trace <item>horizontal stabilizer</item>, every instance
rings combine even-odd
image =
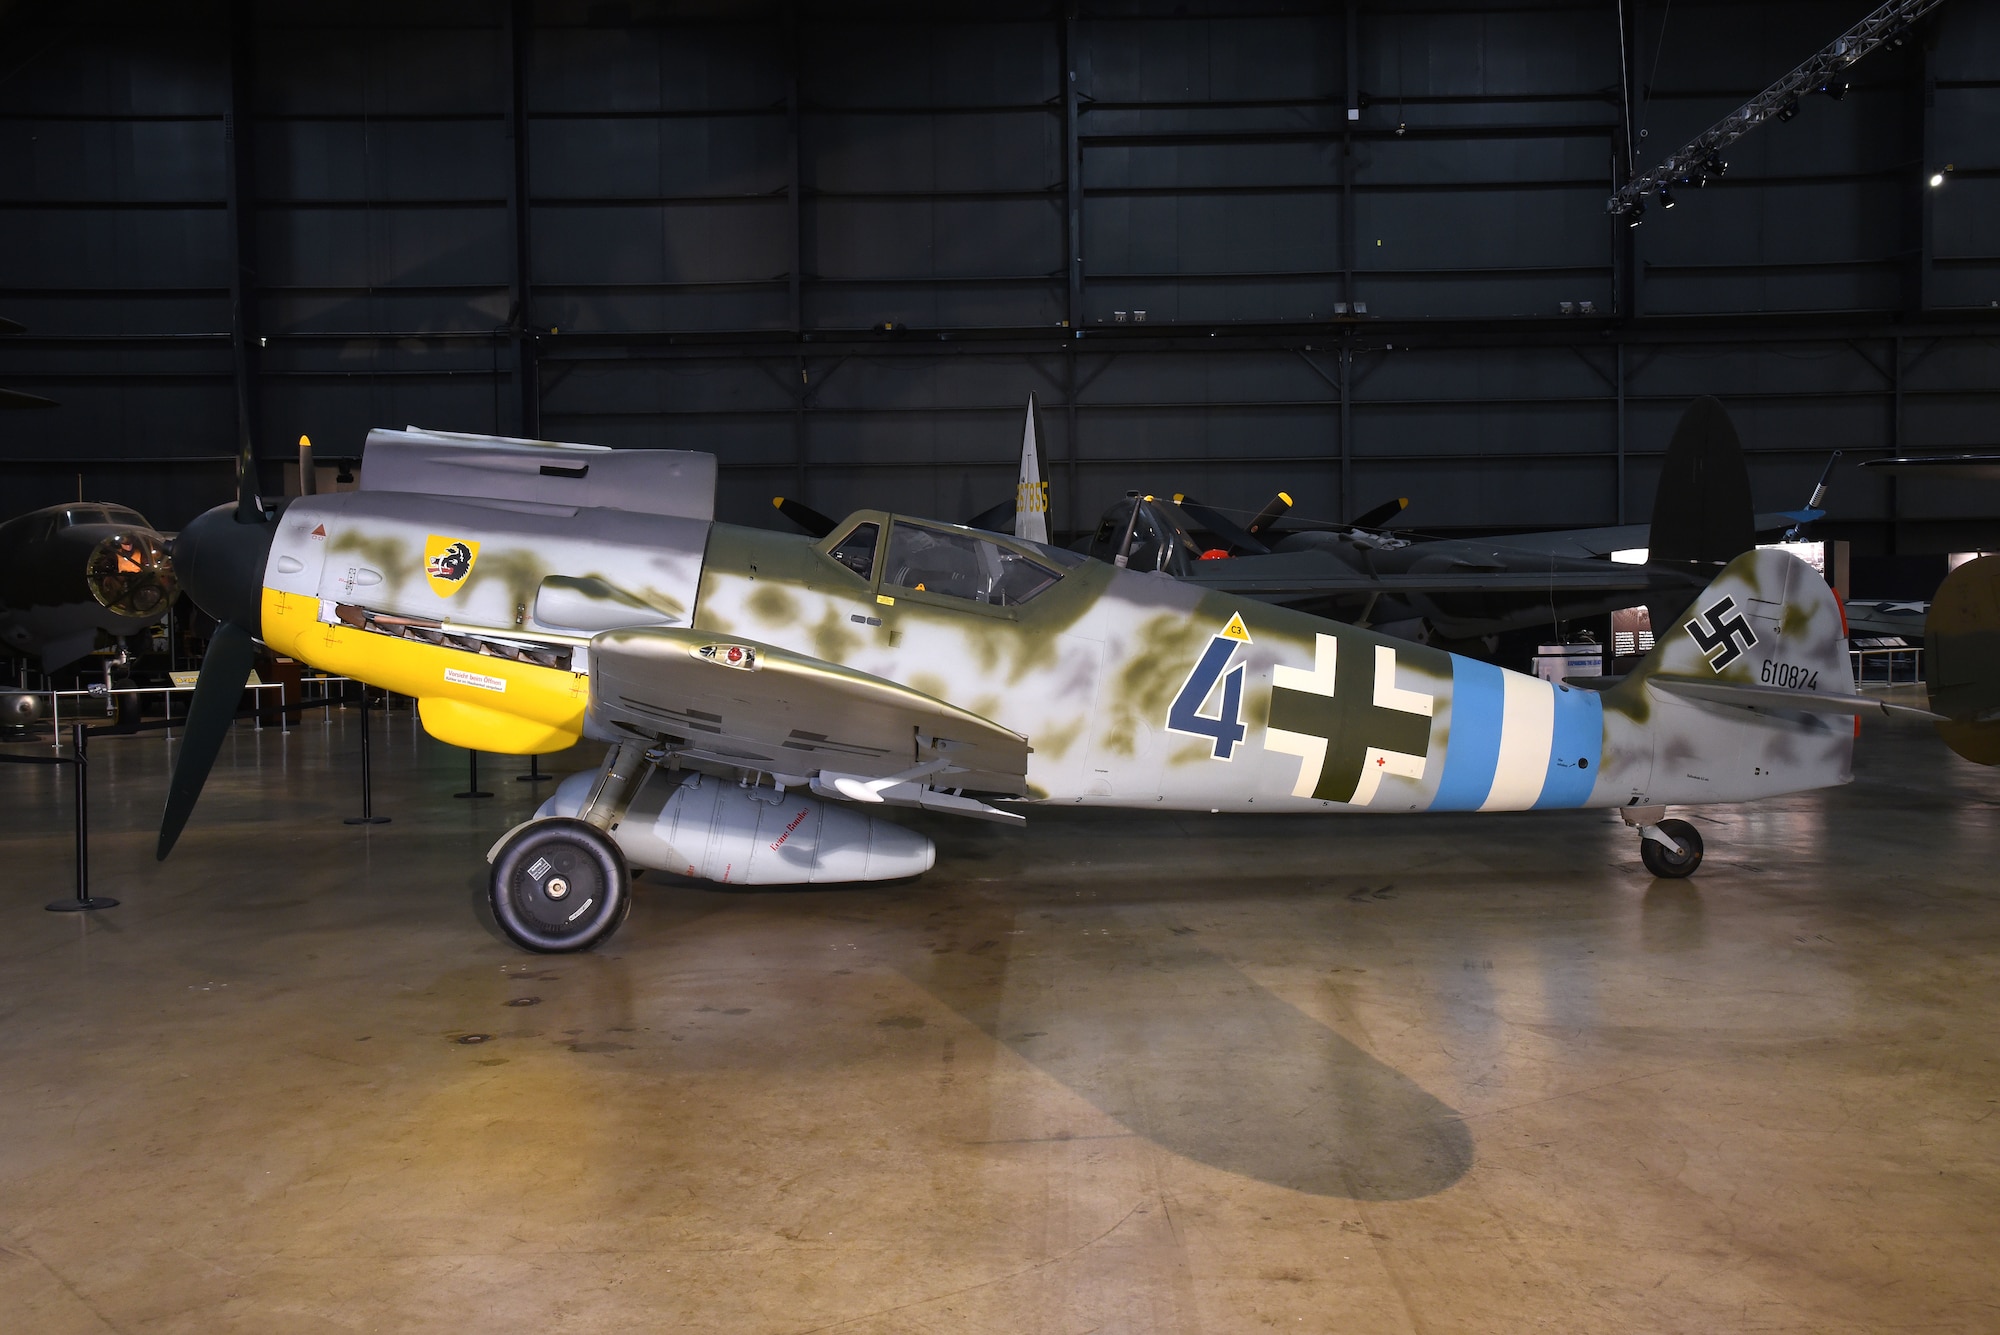
[[[1744,708],[1801,710],[1811,712],[1861,714],[1878,710],[1887,715],[1896,714],[1938,721],[1942,716],[1918,707],[1896,704],[1860,694],[1793,690],[1781,687],[1730,682],[1669,674],[1654,674],[1647,679],[1650,685],[1680,696]]]

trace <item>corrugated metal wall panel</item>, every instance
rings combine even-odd
[[[1764,504],[1799,502],[1827,452],[1989,446],[2000,387],[1985,310],[2000,299],[2000,0],[1953,0],[1908,50],[1871,56],[1843,102],[1818,97],[1735,147],[1729,178],[1629,233],[1604,216],[1624,121],[1616,11],[1599,3],[1353,4],[1358,88],[1348,89],[1348,5],[1088,3],[1071,23],[1057,6],[599,4],[546,0],[509,9],[463,0],[260,8],[248,39],[252,332],[261,448],[275,460],[306,430],[333,456],[378,424],[506,431],[717,452],[725,516],[773,524],[769,494],[798,491],[822,510],[877,503],[959,519],[1007,494],[1026,394],[1037,393],[1060,525],[1084,526],[1128,487],[1189,491],[1246,510],[1284,486],[1305,512],[1333,518],[1404,493],[1410,522],[1442,528],[1607,522],[1647,513],[1656,459],[1688,397],[1719,392],[1737,416]],[[227,8],[214,3],[173,14],[136,6],[88,25],[68,14],[9,15],[39,50],[0,91],[0,311],[32,331],[0,342],[0,382],[63,400],[61,410],[7,415],[0,467],[25,506],[96,459],[186,459],[128,475],[171,524],[211,497],[232,438],[226,127],[231,63]],[[1627,8],[1641,168],[1794,64],[1846,20],[1818,4],[1653,2]],[[1913,541],[1972,502],[1848,475],[1836,481],[1836,510],[1875,541]]]

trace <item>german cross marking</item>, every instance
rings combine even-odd
[[[1295,796],[1366,805],[1373,799],[1384,774],[1421,779],[1428,751],[1433,697],[1394,686],[1396,650],[1385,646],[1354,645],[1339,673],[1339,691],[1334,690],[1340,645],[1336,636],[1317,634],[1313,671],[1281,666],[1274,669],[1266,748],[1300,757],[1301,765]]]

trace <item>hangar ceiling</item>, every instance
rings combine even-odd
[[[1866,4],[1678,3],[714,5],[408,1],[391,4],[13,5],[0,84],[0,312],[29,330],[0,341],[0,384],[60,400],[58,409],[0,415],[0,470],[16,509],[87,490],[177,524],[225,492],[241,397],[271,484],[301,431],[329,458],[356,453],[368,427],[410,425],[716,452],[725,518],[768,523],[774,491],[832,512],[869,503],[959,519],[1007,495],[1026,396],[1040,400],[1059,528],[1082,528],[1127,487],[1187,491],[1246,508],[1283,486],[1307,514],[1335,517],[1408,494],[1410,523],[1436,530],[1643,519],[1659,453],[1688,397],[1718,393],[1737,415],[1763,505],[1801,503],[1831,448],[1862,456],[1992,446],[2000,407],[2000,0],[1949,0],[1906,48],[1869,57],[1844,100],[1819,98],[1735,146],[1727,179],[1628,231],[1603,210],[1617,180],[1667,153],[1858,17]],[[1841,533],[1878,552],[1991,544],[1991,501],[1845,474],[1834,489]]]

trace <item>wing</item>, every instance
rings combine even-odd
[[[592,638],[589,717],[599,736],[614,730],[665,738],[674,751],[701,759],[813,782],[816,791],[848,779],[838,794],[863,801],[895,800],[919,778],[938,789],[962,789],[985,794],[1024,795],[1028,749],[1026,739],[974,713],[883,678],[750,640],[694,629],[653,627],[609,631]],[[854,785],[869,788],[875,796],[859,796]]]

